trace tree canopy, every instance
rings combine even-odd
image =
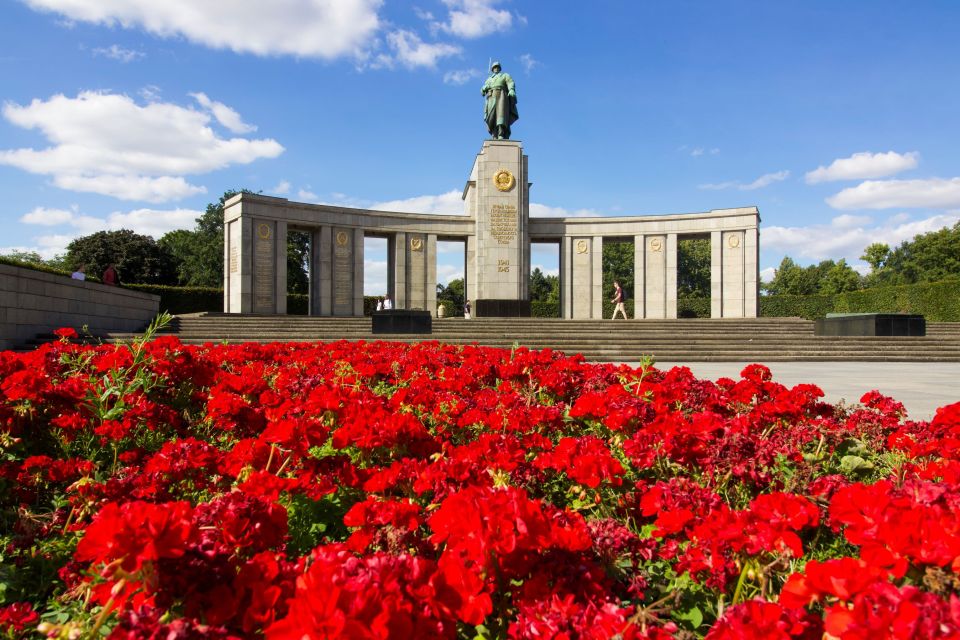
[[[175,277],[176,268],[170,253],[150,236],[138,234],[130,230],[123,229],[115,231],[102,231],[75,239],[67,247],[66,262],[74,268],[84,265],[88,273],[99,275],[111,264],[115,264],[122,283],[167,284]]]

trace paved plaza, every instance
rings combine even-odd
[[[960,401],[960,363],[804,362],[768,362],[775,381],[788,386],[804,383],[816,383],[825,393],[825,400],[831,403],[840,402],[857,403],[864,393],[874,389],[903,403],[911,420],[930,420],[934,415],[937,408]],[[699,362],[687,363],[657,362],[657,368],[668,368],[680,364],[688,366],[697,377],[714,380],[720,377],[739,379],[739,373],[749,362]]]

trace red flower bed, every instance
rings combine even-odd
[[[549,352],[424,344],[362,343],[186,346],[169,337],[127,346],[79,347],[66,332],[61,341],[24,354],[0,353],[0,631],[4,637],[219,638],[713,638],[960,638],[960,403],[941,408],[932,423],[903,421],[901,404],[872,392],[856,407],[830,406],[815,385],[784,388],[760,364],[746,367],[740,380],[697,381],[688,370],[599,365]]]

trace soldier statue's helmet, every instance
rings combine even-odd
[[[490,70],[492,71],[499,68],[502,69],[501,65],[499,61],[494,61],[491,65]]]

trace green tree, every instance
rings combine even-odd
[[[763,289],[770,295],[810,295],[818,292],[818,277],[814,269],[800,267],[787,255],[781,262],[780,266],[776,269],[774,278],[770,282],[763,285]]]
[[[680,238],[678,242],[678,261],[677,286],[679,298],[709,298],[711,294],[711,248],[709,238]]]
[[[845,259],[841,259],[827,270],[819,282],[819,293],[831,295],[851,291],[855,291],[863,288],[863,278],[851,267],[846,263]]]
[[[287,288],[289,293],[307,293],[309,286],[309,277],[308,273],[310,260],[310,233],[298,231],[289,231],[287,239]]]
[[[457,278],[449,281],[446,286],[440,283],[437,284],[437,304],[444,303],[448,315],[461,315],[463,311],[465,299],[465,290],[463,278]]]
[[[175,265],[172,255],[151,237],[134,233],[130,229],[116,231],[102,231],[75,239],[67,246],[66,263],[72,265],[86,265],[88,274],[100,275],[110,263],[115,264],[122,282],[148,284],[167,284],[175,279]]]
[[[531,273],[529,281],[529,288],[530,300],[534,302],[557,302],[559,299],[559,277],[544,274],[537,266]]]
[[[904,242],[890,254],[884,265],[884,271],[890,271],[892,284],[940,281],[949,278],[960,277],[960,221],[954,226],[915,236],[912,240]]]
[[[613,281],[619,281],[627,297],[632,299],[634,290],[634,245],[633,241],[625,242],[612,241],[603,243],[602,267],[603,289],[603,295],[609,300],[613,295]]]

